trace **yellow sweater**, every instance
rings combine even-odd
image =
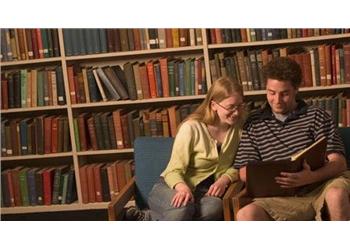
[[[218,154],[216,141],[210,136],[207,126],[203,123],[195,120],[188,120],[181,126],[176,136],[174,143],[170,160],[167,167],[161,175],[170,188],[174,188],[175,185],[180,182],[185,182],[192,190],[203,180],[212,175],[217,179],[223,174],[227,176],[232,182],[238,179],[238,171],[232,167],[235,155],[237,150],[241,132],[240,126],[231,127],[227,133],[223,143],[221,146],[221,152]]]

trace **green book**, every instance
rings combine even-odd
[[[68,183],[69,172],[68,172],[64,174],[63,174],[61,178],[62,188],[61,186],[60,192],[59,199],[61,203],[62,204],[66,204],[67,191]]]
[[[27,106],[27,88],[28,84],[27,83],[27,70],[25,69],[21,70],[20,71],[20,75],[21,93],[21,106],[22,108],[26,108]]]
[[[30,169],[28,168],[23,168],[19,173],[19,178],[20,192],[22,200],[22,205],[25,206],[29,206],[29,200],[28,189],[27,172]]]
[[[75,118],[73,119],[74,131],[74,136],[76,144],[77,151],[80,151],[80,146],[79,131],[77,118]]]

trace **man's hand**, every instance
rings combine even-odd
[[[287,188],[300,187],[315,182],[313,172],[312,172],[310,167],[306,161],[304,161],[303,164],[303,168],[301,171],[294,173],[285,172],[281,172],[279,177],[275,177],[276,183],[281,184],[279,185],[283,188]]]
[[[226,188],[230,183],[231,182],[229,178],[227,176],[223,175],[211,185],[206,195],[210,196],[221,197],[224,193],[226,189]]]
[[[186,206],[189,201],[193,201],[193,195],[189,187],[184,183],[181,182],[175,185],[175,187],[176,193],[173,198],[171,202],[171,205],[176,208],[178,208],[182,206]]]

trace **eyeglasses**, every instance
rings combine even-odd
[[[245,104],[244,103],[238,104],[240,105],[235,105],[230,108],[227,108],[216,102],[215,103],[226,111],[230,113],[233,113],[244,108],[245,106]]]

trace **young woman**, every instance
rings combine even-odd
[[[242,86],[227,78],[219,78],[214,82],[200,106],[182,123],[178,130],[174,143],[170,160],[166,168],[150,193],[148,203],[150,207],[149,213],[140,215],[140,211],[135,211],[139,219],[154,220],[221,220],[223,216],[221,199],[228,185],[238,179],[238,172],[232,166],[240,138],[244,110]]]

